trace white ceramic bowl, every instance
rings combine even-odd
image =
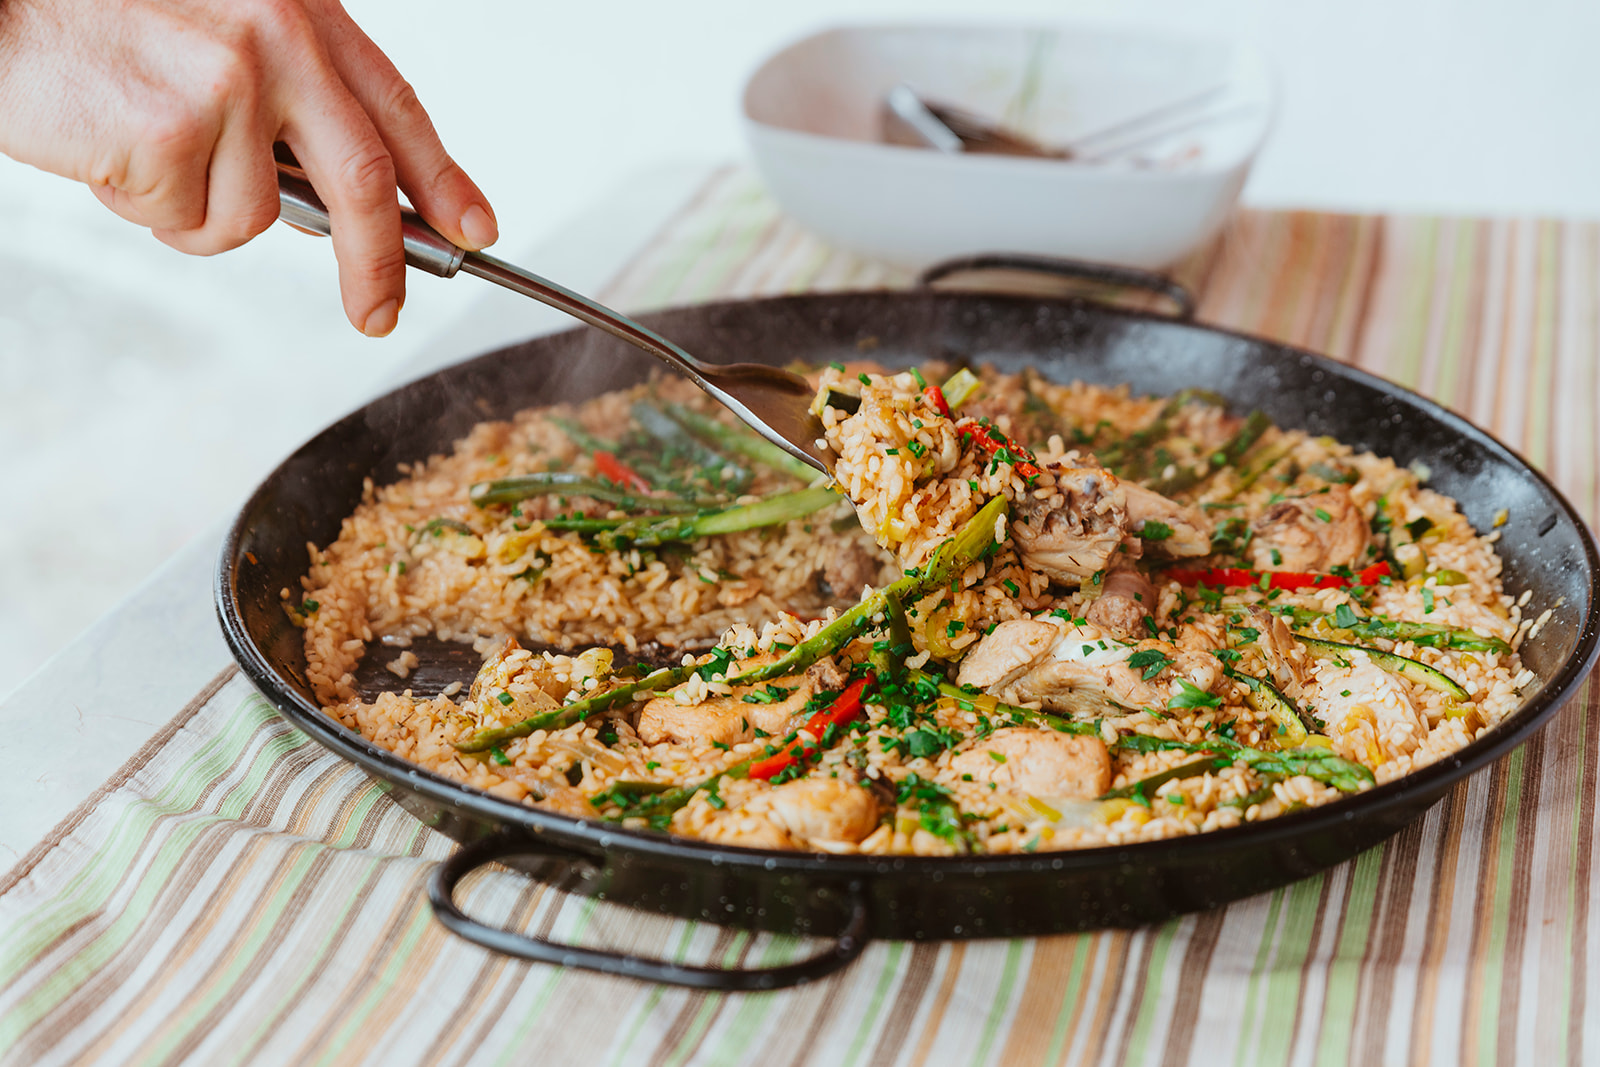
[[[805,38],[774,54],[750,77],[743,94],[744,123],[756,166],[785,212],[832,244],[909,267],[980,252],[1024,252],[1151,268],[1167,266],[1207,241],[1225,222],[1272,121],[1274,82],[1265,58],[1254,48],[1205,38],[1086,24],[1042,29],[922,26],[837,28]],[[1203,110],[1219,119],[1142,148],[1143,163],[1123,157],[1097,163],[978,154],[953,155],[883,142],[881,104],[889,88],[906,81],[925,98],[1001,118],[1044,143],[1061,144],[1215,88]]]

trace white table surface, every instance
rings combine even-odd
[[[217,261],[179,257],[104,212],[82,189],[0,162],[0,497],[11,505],[0,527],[0,697],[16,682],[8,671],[121,597],[153,563],[188,542],[159,572],[0,704],[0,752],[39,773],[0,777],[0,867],[26,848],[127,758],[226,658],[211,613],[209,583],[222,517],[296,441],[399,375],[559,325],[553,313],[429,278],[414,282],[400,333],[385,342],[366,342],[341,323],[330,255],[281,228]],[[1432,0],[1004,0],[811,0],[779,6],[728,0],[555,5],[469,0],[447,6],[415,0],[350,0],[350,10],[413,82],[452,149],[494,199],[506,239],[497,251],[578,288],[599,286],[668,213],[711,162],[740,156],[737,89],[762,56],[799,34],[840,21],[946,20],[1041,24],[1081,16],[1239,36],[1261,44],[1279,68],[1283,97],[1277,126],[1244,193],[1247,203],[1354,209],[1600,217],[1600,143],[1591,109],[1600,98],[1600,5],[1574,0],[1444,3]],[[91,508],[105,524],[60,521]],[[249,420],[238,419],[240,395],[254,398]]]
[[[0,765],[31,768],[28,772],[0,775],[0,871],[10,866],[130,758],[218,672],[231,662],[213,608],[212,588],[226,521],[222,519],[186,544],[117,607],[50,660],[0,703]],[[534,248],[501,250],[513,262],[535,263],[580,291],[596,292],[707,178],[709,167],[667,166],[638,174]],[[414,378],[460,358],[573,324],[564,315],[487,285],[470,300],[463,314],[414,349],[386,380],[386,387]],[[41,750],[55,755],[40,761]]]

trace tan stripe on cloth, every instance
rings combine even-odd
[[[277,718],[231,671],[206,690],[118,775],[0,881],[0,1062],[489,1064],[527,1060],[594,1064],[1175,1064],[1587,1062],[1600,1055],[1600,1013],[1586,1012],[1600,929],[1590,918],[1600,746],[1589,689],[1532,744],[1464,784],[1385,846],[1283,890],[1148,929],[1014,941],[874,945],[838,978],[782,993],[719,997],[495,958],[443,933],[421,899],[429,869],[452,846],[393,804],[384,791]],[[1219,241],[1176,271],[1199,292],[1201,319],[1319,350],[1432,393],[1527,450],[1593,518],[1600,505],[1600,224],[1243,211]],[[906,286],[911,276],[825,247],[781,218],[746,172],[722,170],[611,284],[606,297],[631,308],[822,289]],[[675,958],[774,963],[807,949],[789,940],[673,921],[575,898],[503,871],[479,876],[468,890],[475,915],[536,933]]]

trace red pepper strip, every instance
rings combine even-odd
[[[964,419],[955,426],[959,433],[971,434],[978,447],[987,455],[993,457],[1003,449],[1009,452],[1014,471],[1027,480],[1042,474],[1041,468],[1032,462],[1032,453],[1017,444],[996,428],[982,425],[973,419]]]
[[[952,418],[952,412],[940,387],[936,385],[927,385],[923,391],[923,395],[944,418]]]
[[[596,451],[593,455],[596,470],[602,476],[620,486],[640,492],[649,492],[652,488],[649,482],[609,451]]]
[[[802,728],[805,732],[820,740],[830,725],[843,727],[863,713],[863,694],[868,683],[868,678],[860,678],[842,691],[829,707],[814,714]],[[748,773],[749,778],[769,780],[794,765],[816,749],[797,742],[789,748],[752,764]]]
[[[1215,568],[1203,570],[1167,570],[1165,576],[1187,586],[1203,583],[1214,587],[1229,586],[1236,587],[1259,586],[1264,575],[1268,580],[1268,587],[1289,591],[1294,591],[1306,588],[1343,588],[1355,585],[1372,585],[1391,573],[1387,562],[1380,562],[1363,570],[1353,577],[1299,572],[1264,572],[1240,568]]]

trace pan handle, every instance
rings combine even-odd
[[[918,284],[924,288],[952,274],[970,271],[1001,270],[1022,270],[1100,284],[1138,289],[1166,297],[1175,307],[1173,318],[1186,321],[1194,318],[1196,300],[1186,287],[1165,275],[1136,268],[1020,253],[993,253],[950,259],[931,266],[919,275]]]
[[[547,855],[578,862],[593,862],[584,857],[523,836],[496,834],[464,847],[439,864],[429,879],[428,896],[434,915],[442,925],[464,939],[489,950],[537,962],[579,968],[677,986],[714,991],[754,991],[788,987],[824,977],[852,962],[865,947],[868,912],[864,889],[856,882],[849,886],[849,919],[831,947],[805,960],[766,969],[729,969],[678,964],[665,960],[647,959],[613,951],[563,944],[485,925],[464,914],[452,898],[456,886],[468,873],[491,862],[512,855]]]

